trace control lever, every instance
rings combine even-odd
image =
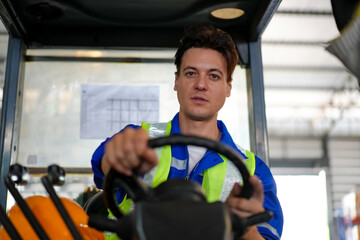
[[[238,239],[239,238],[244,234],[246,229],[251,226],[265,222],[270,221],[273,216],[273,212],[271,211],[265,211],[251,216],[247,218],[241,218],[235,214],[231,215],[232,224],[232,228],[235,236],[234,239]]]
[[[28,205],[22,197],[18,190],[16,189],[15,184],[19,183],[20,184],[25,184],[27,181],[25,176],[29,175],[27,168],[25,168],[19,164],[15,164],[11,166],[10,167],[8,176],[5,176],[4,179],[5,184],[10,192],[14,198],[19,207],[25,216],[37,235],[40,239],[49,240],[48,236],[30,209]]]
[[[60,199],[57,195],[55,190],[52,185],[52,184],[57,185],[63,185],[65,181],[65,170],[59,166],[54,164],[48,167],[48,175],[46,176],[41,177],[41,180],[45,188],[54,204],[61,216],[68,228],[75,240],[82,240],[82,238],[80,234],[66,209],[65,208]]]

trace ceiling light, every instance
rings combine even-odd
[[[98,57],[102,57],[102,55],[103,55],[101,51],[82,51],[80,50],[75,52],[76,57],[92,57],[94,58]]]
[[[244,14],[244,11],[240,9],[236,8],[220,8],[222,9],[218,9],[211,12],[211,15],[216,18],[230,20],[228,19],[233,19],[238,18]]]

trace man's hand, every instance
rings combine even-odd
[[[241,187],[240,184],[236,183],[233,188],[229,196],[226,201],[226,203],[230,210],[242,218],[246,218],[252,215],[263,212],[264,210],[263,204],[264,200],[263,186],[260,180],[255,176],[251,176],[249,179],[250,185],[251,183],[254,189],[253,194],[250,199],[242,198],[238,197],[241,191]],[[240,239],[250,239],[254,240],[259,239],[264,239],[258,232],[256,226],[251,226],[253,227],[249,227],[245,234]]]
[[[146,173],[151,170],[158,162],[158,158],[154,150],[148,146],[149,135],[145,130],[141,128],[135,129],[128,127],[123,132],[115,134],[105,145],[105,152],[101,164],[101,169],[105,175],[111,167],[117,171],[125,175],[130,176],[135,168],[138,174]]]

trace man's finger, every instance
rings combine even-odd
[[[230,196],[236,197],[240,195],[241,191],[241,187],[239,183],[237,182],[236,181],[231,191]]]
[[[148,147],[148,143],[149,137],[148,133],[143,129],[141,128],[139,128],[133,138],[133,143],[135,147],[135,151],[138,156],[143,157],[144,153]]]

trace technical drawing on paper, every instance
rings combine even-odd
[[[159,120],[159,86],[130,86],[96,85],[82,85],[81,104],[81,115],[80,138],[96,139],[98,138],[102,139],[111,136],[116,133],[128,124],[135,124],[139,125],[144,121],[151,123]]]

